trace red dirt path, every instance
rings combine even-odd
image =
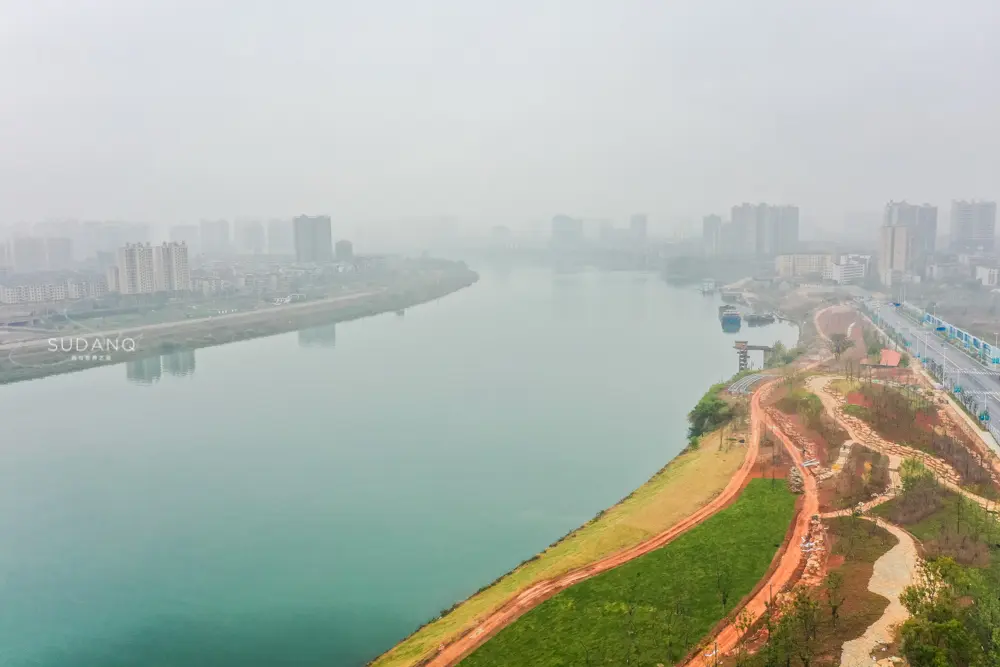
[[[748,480],[758,458],[762,410],[760,406],[761,397],[774,385],[772,381],[756,390],[751,401],[751,431],[746,455],[743,464],[721,493],[707,504],[669,529],[638,545],[556,578],[539,582],[526,589],[492,613],[474,629],[446,646],[424,664],[427,667],[452,667],[502,629],[531,609],[571,586],[664,546],[686,531],[727,506],[734,501]]]
[[[802,538],[808,534],[811,517],[819,512],[818,486],[815,477],[803,467],[803,460],[801,454],[792,442],[769,417],[765,417],[765,422],[773,434],[779,438],[803,476],[804,484],[804,494],[801,508],[796,516],[794,530],[787,547],[781,555],[779,563],[767,580],[758,585],[757,592],[754,596],[743,608],[755,622],[765,612],[773,591],[780,591],[800,576],[803,559]],[[736,648],[743,632],[730,622],[715,637],[711,657],[704,654],[699,654],[686,663],[686,667],[707,667],[716,664],[715,650],[722,656]]]
[[[664,546],[683,533],[732,503],[749,480],[759,453],[759,444],[765,417],[760,401],[775,387],[776,380],[758,385],[751,400],[751,426],[747,452],[743,464],[720,494],[707,504],[669,529],[640,544],[553,579],[541,581],[529,587],[495,610],[473,629],[440,649],[436,655],[420,663],[421,667],[453,667],[502,629],[533,608],[571,586]],[[818,511],[818,498],[815,481],[809,473],[804,473],[807,500],[798,517],[792,541],[781,563],[771,576],[769,582],[786,581],[797,568],[801,559],[801,531],[808,528],[809,518]],[[720,648],[731,641],[733,648],[738,637],[735,627],[727,626],[719,635]],[[802,471],[801,457],[787,437],[771,426]],[[760,593],[750,601],[748,606],[755,610],[761,597]],[[819,330],[819,320],[829,308],[814,315],[814,323]],[[794,558],[791,573],[786,572],[788,563]]]

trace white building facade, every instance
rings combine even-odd
[[[153,263],[154,285],[155,291],[190,291],[192,287],[191,280],[187,245],[183,242],[172,242],[153,247]]]
[[[799,277],[814,274],[823,276],[833,261],[832,256],[827,254],[788,254],[776,256],[775,261],[775,270],[780,277]]]
[[[117,266],[118,272],[117,281],[120,294],[137,294],[154,293],[155,287],[153,256],[153,250],[151,246],[147,244],[127,244],[118,250],[117,257]]]

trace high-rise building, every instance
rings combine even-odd
[[[236,230],[236,246],[238,252],[257,255],[265,253],[266,247],[265,229],[262,222],[258,220],[248,220],[237,223]]]
[[[732,254],[754,254],[756,250],[757,211],[755,205],[745,203],[731,208],[730,228],[726,230],[725,238],[726,244]]]
[[[47,261],[47,268],[51,270],[62,270],[72,267],[74,262],[73,255],[73,241],[69,238],[61,238],[46,238],[45,242]]]
[[[551,225],[551,243],[552,247],[562,249],[568,249],[577,248],[583,244],[583,224],[582,220],[573,218],[565,215],[557,215],[552,218]]]
[[[630,231],[633,240],[641,244],[646,242],[648,237],[648,218],[646,214],[639,213],[631,215],[630,222]]]
[[[733,241],[737,253],[765,256],[794,253],[798,246],[799,228],[799,209],[795,206],[772,206],[765,203],[755,204],[744,203],[732,208]]]
[[[118,265],[111,265],[106,270],[106,277],[107,291],[113,293],[121,293],[121,274]]]
[[[885,208],[881,233],[879,264],[881,280],[884,284],[890,285],[908,276],[921,276],[925,273],[933,255],[937,230],[937,207],[929,204],[918,205],[901,202],[890,201]]]
[[[321,263],[333,261],[332,226],[330,216],[312,216],[300,215],[294,219],[293,226],[296,261],[300,263]]]
[[[13,238],[10,242],[10,257],[12,268],[19,273],[29,273],[47,270],[48,264],[46,248],[44,239],[33,237],[22,236]]]
[[[225,254],[230,252],[231,241],[230,230],[230,226],[228,220],[221,220],[209,221],[205,220],[200,223],[201,248],[203,253],[210,254]]]
[[[73,260],[85,259],[87,255],[83,253],[83,231],[78,220],[47,220],[35,223],[32,227],[32,235],[44,238],[58,238],[71,240],[71,249],[73,253]]]
[[[335,256],[338,261],[350,261],[353,257],[353,245],[350,240],[343,239],[337,241],[335,245]]]
[[[772,233],[771,244],[766,254],[794,253],[798,248],[799,242],[799,210],[797,206],[788,205],[770,207],[769,216]]]
[[[293,227],[292,223],[288,220],[284,219],[273,219],[268,222],[267,233],[267,241],[268,253],[274,255],[289,255],[293,253],[295,249]]]
[[[918,208],[917,215],[917,225],[918,251],[921,255],[920,259],[923,268],[930,264],[936,249],[938,207],[925,203]]]
[[[702,226],[703,248],[706,255],[719,255],[722,251],[722,231],[723,223],[721,217],[715,214],[704,216]]]
[[[188,248],[185,243],[170,242],[153,247],[153,259],[154,287],[155,291],[190,291],[192,287],[189,267]]]
[[[894,284],[908,275],[912,275],[915,255],[914,249],[916,234],[916,227],[908,225],[883,225],[881,229],[881,236],[879,260],[879,266],[882,283],[889,286]]]
[[[135,244],[127,244],[118,250],[117,259],[117,276],[109,275],[109,289],[111,289],[112,279],[117,283],[118,291],[123,294],[134,294],[153,293],[155,289],[153,254],[153,248],[148,244]]]
[[[951,233],[951,245],[954,250],[962,252],[991,251],[995,249],[996,231],[996,202],[980,201],[953,201],[951,207],[950,229]]]

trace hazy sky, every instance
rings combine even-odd
[[[803,1],[457,0],[274,0],[0,0],[0,222],[58,216],[138,219],[162,224],[208,217],[330,212],[336,220],[365,221],[448,214],[465,221],[523,223],[560,213],[623,218],[633,211],[648,211],[654,223],[721,210],[744,200],[798,203],[804,219],[839,225],[848,211],[878,210],[889,198],[947,203],[952,197],[1000,197],[1000,2],[994,0]]]

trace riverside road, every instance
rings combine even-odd
[[[890,303],[879,303],[878,316],[886,326],[901,334],[909,344],[909,349],[921,358],[928,358],[942,365],[946,370],[946,376],[953,384],[962,388],[963,393],[975,396],[980,405],[984,407],[990,416],[1000,419],[1000,371],[982,364],[954,346],[940,339],[929,325],[920,325],[899,312],[899,308]],[[990,430],[994,437],[998,437],[1000,430],[997,425],[990,423]],[[1000,449],[995,442],[989,442],[990,446],[1000,455]]]

